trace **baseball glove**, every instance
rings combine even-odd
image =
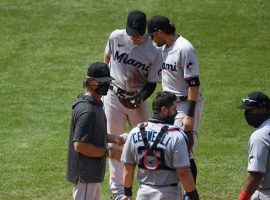
[[[135,95],[130,97],[120,93],[117,94],[119,101],[127,108],[131,109],[135,109],[139,107],[142,102],[141,95],[141,93],[139,92]]]

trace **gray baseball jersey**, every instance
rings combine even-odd
[[[171,168],[188,167],[190,166],[187,147],[183,132],[176,130],[171,131],[167,131],[157,146],[157,148],[160,148],[160,156],[165,156],[159,160],[165,160],[165,165]],[[143,152],[141,150],[144,146],[139,128],[135,126],[131,131],[124,146],[122,154],[121,159],[124,163],[134,164],[138,164],[143,156]],[[175,170],[160,170],[150,171],[145,169],[139,168],[138,173],[138,180],[142,183],[152,185],[165,185],[175,183],[179,181],[177,174]],[[150,145],[152,145],[155,140],[157,135],[161,128],[165,124],[157,124],[149,122],[145,129],[147,133],[147,137]]]
[[[270,119],[267,119],[251,136],[249,142],[249,154],[248,167],[247,171],[252,172],[261,172],[265,174],[261,183],[259,187],[260,188],[270,189]]]
[[[161,50],[156,49],[152,43],[151,39],[148,37],[144,43],[140,45],[134,45],[131,40],[125,29],[121,30],[116,30],[112,32],[109,38],[105,49],[105,53],[110,59],[110,70],[111,76],[116,79],[112,81],[114,85],[120,88],[129,92],[134,92],[139,90],[143,88],[147,82],[154,83],[161,81],[161,67],[162,63]]]
[[[189,87],[185,79],[192,77],[199,77],[199,67],[198,60],[195,49],[189,41],[180,35],[176,40],[173,45],[171,45],[168,49],[165,44],[162,49],[163,62],[162,67],[162,82],[163,90],[172,92],[178,96],[187,96]]]

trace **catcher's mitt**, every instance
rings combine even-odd
[[[120,102],[127,108],[131,109],[135,109],[139,107],[142,102],[141,95],[141,94],[139,91],[136,95],[129,97],[131,96],[127,96],[121,93],[118,93],[117,95]]]

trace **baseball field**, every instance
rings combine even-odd
[[[111,31],[125,27],[126,17],[130,10],[139,9],[145,12],[148,18],[158,14],[167,16],[175,23],[178,33],[190,40],[196,48],[199,58],[201,78],[201,89],[205,99],[204,113],[200,131],[199,142],[195,154],[199,171],[197,187],[202,200],[231,200],[236,199],[244,181],[247,163],[247,141],[253,129],[247,125],[241,111],[235,108],[249,92],[259,90],[270,95],[270,1],[256,0],[167,0],[113,0],[109,1],[101,0],[45,0],[0,0],[0,68],[1,72],[0,87],[0,111],[0,200],[25,200],[72,199],[72,185],[65,180],[66,158],[69,133],[71,105],[76,96],[83,92],[82,83],[88,63],[102,60],[105,45]],[[108,176],[108,170],[102,188],[103,199],[110,199]],[[155,92],[162,90],[160,85]]]

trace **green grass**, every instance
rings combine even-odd
[[[201,68],[201,86],[205,99],[204,115],[200,131],[200,138],[196,153],[196,158],[199,170],[198,189],[203,200],[236,199],[244,181],[247,162],[247,141],[252,130],[244,121],[242,112],[234,108],[240,103],[240,99],[252,90],[260,90],[270,95],[269,85],[270,41],[270,2],[259,0],[230,0],[226,1],[216,0],[188,1],[179,0],[164,1],[158,0],[117,1],[55,0],[40,1],[20,0],[1,0],[0,5],[0,68],[1,72],[0,87],[1,104],[0,121],[0,178],[1,182],[0,199],[72,199],[72,184],[65,181],[66,156],[71,105],[77,94],[83,91],[81,85],[88,64],[102,59],[105,45],[110,32],[118,28],[124,28],[127,14],[131,9],[142,9],[149,16],[160,14],[168,16],[175,22],[178,32],[193,43],[197,51]],[[108,176],[103,185],[103,199],[109,198]]]

